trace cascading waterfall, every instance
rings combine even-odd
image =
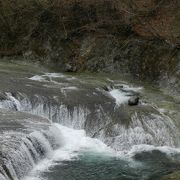
[[[0,108],[10,109],[20,111],[27,112],[32,114],[41,116],[45,118],[47,118],[53,122],[57,122],[63,125],[65,125],[72,128],[82,129],[84,128],[84,124],[86,120],[87,116],[90,112],[87,108],[82,107],[80,106],[72,108],[74,109],[70,109],[65,105],[60,103],[54,104],[50,104],[52,103],[47,101],[50,101],[44,97],[43,97],[36,95],[31,99],[29,99],[26,95],[21,93],[17,93],[17,97],[14,97],[10,92],[6,93],[7,100],[4,100],[0,102]],[[34,101],[36,102],[34,104],[33,100]]]
[[[106,143],[110,142],[111,147],[119,151],[128,151],[135,145],[149,144],[148,145],[160,146],[179,147],[179,137],[177,129],[171,119],[166,116],[162,115],[152,114],[150,116],[146,116],[140,115],[138,113],[134,113],[136,114],[132,115],[132,120],[128,127],[128,128],[119,124],[115,124],[111,129],[113,130],[112,134],[116,134],[115,136],[111,137],[106,137],[105,133],[106,133],[103,129],[100,133],[100,137],[105,140]]]
[[[62,137],[62,146],[58,149],[56,150],[52,153],[50,158],[45,158],[43,161],[36,165],[32,172],[26,177],[25,176],[25,180],[33,179],[34,177],[38,177],[39,173],[42,171],[46,170],[54,164],[57,164],[54,162],[63,161],[67,161],[71,160],[78,159],[79,152],[92,152],[101,154],[102,153],[105,155],[110,156],[114,156],[116,155],[114,150],[109,147],[102,142],[100,140],[91,138],[87,136],[84,130],[75,130],[55,123],[54,126],[58,128],[60,130]]]
[[[121,91],[117,88],[112,88],[109,92],[99,91],[112,99],[112,101],[115,105],[112,113],[109,115],[101,104],[96,104],[96,108],[94,112],[93,110],[95,122],[91,123],[88,119],[92,112],[88,107],[79,105],[72,107],[62,102],[57,102],[56,96],[50,98],[45,96],[37,95],[29,96],[24,93],[16,92],[16,94],[7,91],[0,102],[0,108],[26,112],[47,118],[54,122],[60,124],[54,124],[47,130],[34,131],[29,134],[21,132],[7,132],[0,134],[0,138],[3,143],[0,152],[2,153],[0,161],[0,179],[5,180],[18,180],[23,178],[35,166],[34,170],[31,172],[29,177],[34,176],[39,171],[43,170],[54,163],[52,161],[60,161],[72,159],[77,157],[79,151],[94,151],[112,156],[116,156],[119,154],[132,154],[136,151],[147,149],[155,149],[162,150],[157,146],[168,146],[172,148],[176,148],[180,145],[178,132],[172,120],[156,109],[151,112],[145,113],[136,112],[131,114],[131,119],[127,126],[121,123],[121,121],[113,122],[113,114],[116,109],[126,104],[131,95],[130,92],[134,90],[139,92],[143,88],[136,88],[136,90],[125,85],[124,91]],[[59,84],[51,78],[55,77],[58,78],[59,76],[66,77],[61,74],[46,74],[42,76],[35,76],[29,79],[34,81],[49,82],[59,85]],[[87,137],[85,132],[90,129],[96,130],[93,135],[94,139]],[[103,120],[102,112],[107,117]],[[69,88],[72,90],[78,90],[74,88]],[[86,127],[93,124],[94,126]]]
[[[119,151],[130,150],[134,145],[145,144],[153,145],[158,146],[162,146],[179,147],[179,135],[176,127],[171,119],[160,112],[156,110],[154,111],[159,113],[154,114],[153,112],[147,115],[142,113],[135,113],[131,115],[131,121],[127,127],[119,123],[110,126],[112,135],[107,135],[108,127],[101,129],[97,132],[98,136],[97,137],[110,146]],[[8,99],[0,104],[7,108],[12,109],[16,109],[47,118],[57,123],[67,126],[71,128],[80,129],[84,129],[87,118],[90,111],[89,109],[81,107],[74,107],[73,110],[62,104],[51,104],[45,97],[35,96],[35,103],[31,100],[24,94],[17,94],[17,97],[13,97],[11,93],[6,93]],[[113,90],[109,93],[114,95],[112,96],[117,99],[116,102],[119,106],[121,97],[125,93],[121,94],[118,90]],[[120,103],[126,102],[124,100]],[[128,99],[128,96],[124,98]],[[106,126],[109,126],[108,122]]]
[[[0,165],[0,175],[1,179],[10,180],[17,180],[21,179],[42,159],[46,157],[50,156],[53,151],[54,150],[60,147],[61,143],[61,133],[58,128],[54,127],[56,126],[52,126],[47,130],[39,131],[35,131],[29,134],[28,134],[21,132],[5,132],[2,134],[0,134],[1,147],[0,148],[1,152]]]

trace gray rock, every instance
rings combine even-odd
[[[65,71],[68,72],[76,72],[77,70],[76,66],[72,65],[68,63],[65,65]]]
[[[133,97],[131,97],[128,101],[128,105],[132,106],[137,105],[138,105],[139,101],[139,97],[135,96]]]
[[[114,88],[113,85],[107,86],[106,85],[102,87],[104,89],[102,90],[109,91],[110,91]]]
[[[6,100],[6,98],[5,94],[4,94],[0,92],[0,101]]]

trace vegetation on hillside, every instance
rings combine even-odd
[[[158,38],[164,40],[173,46],[177,46],[179,44],[180,28],[179,21],[180,17],[179,4],[179,0],[148,0],[146,1],[142,0],[0,0],[0,54],[10,55],[14,53],[19,53],[27,49],[31,46],[35,47],[41,45],[41,42],[48,41],[61,37],[66,38],[70,38],[71,35],[77,34],[81,31],[96,32],[119,35],[129,35],[133,33],[146,38]]]
[[[84,0],[0,0],[0,56],[14,56],[18,55],[50,64],[54,64],[59,70],[76,71],[101,71],[115,73],[127,73],[139,78],[158,79],[161,75],[169,77],[169,73],[179,78],[180,74],[178,72],[180,52],[180,0]],[[173,84],[179,85],[174,79]]]

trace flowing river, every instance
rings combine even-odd
[[[102,180],[161,180],[163,176],[180,169],[180,101],[178,97],[170,96],[154,85],[146,83],[132,81],[126,77],[112,76],[105,74],[70,74],[56,73],[41,67],[26,63],[1,61],[0,66],[1,85],[0,91],[0,180]],[[128,106],[128,100],[135,96],[141,97],[138,106]]]

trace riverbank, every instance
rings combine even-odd
[[[1,3],[0,10],[0,16],[2,20],[0,23],[0,31],[1,35],[0,42],[0,56],[14,58],[17,56],[24,60],[27,59],[54,68],[58,71],[83,72],[104,72],[114,74],[127,74],[136,79],[156,83],[172,94],[180,94],[180,54],[179,45],[180,41],[179,10],[179,1],[175,0],[171,1],[159,1],[155,0],[151,1],[113,1],[94,0],[90,2],[88,1],[68,1],[60,0],[52,2],[48,0],[34,1],[22,1],[10,2],[6,0]]]

